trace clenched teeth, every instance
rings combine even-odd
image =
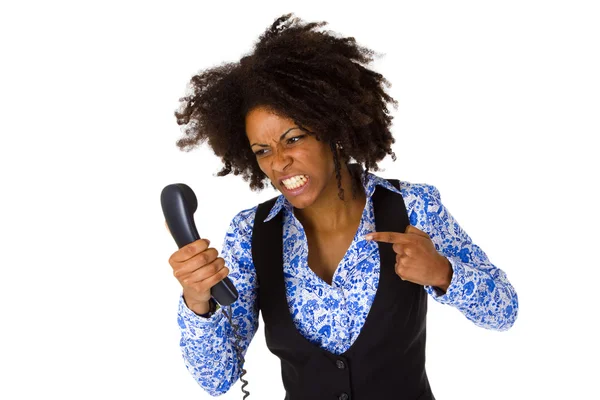
[[[303,175],[299,175],[282,181],[282,182],[287,189],[295,189],[304,185],[307,181],[307,176]]]

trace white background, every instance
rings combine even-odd
[[[494,264],[505,271],[519,294],[520,315],[513,329],[500,333],[477,328],[454,309],[429,301],[427,367],[434,394],[440,399],[556,399],[597,398],[598,346],[596,295],[598,288],[598,145],[600,100],[599,13],[596,1],[459,1],[395,2],[371,1],[359,3],[314,1],[203,2],[198,1],[3,2],[0,8],[1,217],[0,304],[0,399],[74,399],[209,398],[186,371],[180,354],[176,309],[180,288],[167,261],[177,247],[165,229],[158,196],[165,185],[184,181],[196,191],[200,205],[195,217],[199,232],[220,249],[227,225],[237,212],[277,195],[271,188],[254,194],[240,177],[215,177],[221,163],[206,146],[185,154],[174,145],[182,135],[173,115],[190,77],[199,70],[240,58],[277,16],[290,11],[308,21],[329,21],[328,29],[347,35],[385,55],[372,65],[393,84],[389,91],[399,102],[394,121],[396,163],[386,158],[380,176],[436,185],[447,208]],[[283,399],[278,359],[266,350],[262,323],[246,357],[251,399]],[[221,399],[242,399],[239,382]]]

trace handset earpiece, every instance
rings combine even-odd
[[[179,248],[200,239],[199,235],[196,228],[193,215],[197,208],[197,199],[192,189],[185,184],[181,183],[167,185],[161,192],[161,204],[163,212],[168,228],[177,244]],[[238,293],[230,279],[227,277],[211,288],[211,296],[222,306],[227,306],[236,301],[238,297]]]

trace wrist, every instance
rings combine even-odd
[[[198,300],[187,297],[185,293],[183,293],[183,298],[184,302],[189,309],[197,315],[201,315],[209,313],[211,309],[210,298],[207,300]]]
[[[445,293],[447,290],[451,283],[453,274],[453,269],[451,264],[449,260],[444,256],[440,254],[441,260],[441,264],[444,266],[440,269],[442,272],[442,277],[439,284],[434,286]]]
[[[210,318],[217,310],[217,303],[213,300],[212,296],[203,306],[202,308],[198,308],[194,310],[191,310],[197,315],[200,317],[206,318]]]

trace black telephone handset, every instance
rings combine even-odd
[[[162,190],[161,197],[161,204],[164,216],[168,227],[179,248],[200,239],[199,235],[196,228],[193,215],[197,208],[197,199],[192,189],[183,183],[169,184]],[[243,378],[247,371],[243,368],[244,360],[243,352],[239,345],[239,341],[243,339],[238,332],[238,328],[232,319],[231,304],[235,302],[238,298],[238,292],[229,278],[226,277],[211,288],[211,296],[222,306],[228,306],[229,312],[223,311],[232,327],[233,334],[235,339],[232,344],[237,354],[240,370],[240,375],[239,379],[243,383],[241,387],[245,399],[249,396],[249,392],[245,388],[249,383]]]
[[[161,204],[164,216],[168,227],[179,248],[200,239],[199,235],[196,228],[193,215],[197,208],[197,199],[192,189],[183,183],[169,184],[161,191]],[[222,281],[219,282],[211,288],[211,296],[222,306],[226,306],[230,305],[236,301],[238,297],[238,292],[229,278],[225,277]]]

